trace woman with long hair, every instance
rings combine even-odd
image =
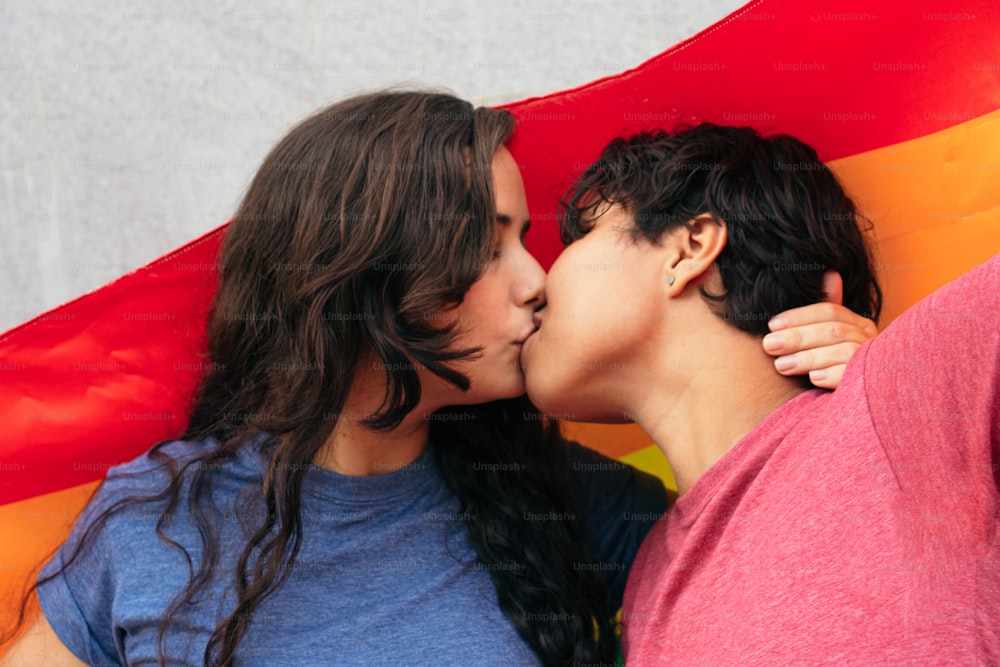
[[[208,332],[207,367],[184,435],[110,471],[69,536],[35,583],[43,613],[7,657],[14,664],[242,664],[565,664],[608,660],[614,643],[610,622],[638,544],[667,504],[659,481],[559,438],[558,427],[527,402],[519,359],[522,342],[535,330],[535,313],[544,303],[544,272],[523,246],[529,217],[517,165],[504,146],[515,123],[506,111],[479,108],[440,92],[390,92],[355,97],[321,110],[294,128],[265,158],[225,236]]]

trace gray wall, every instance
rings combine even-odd
[[[573,2],[529,1],[483,4],[427,0],[398,5],[382,0],[353,3],[295,0],[288,2],[199,2],[154,0],[148,2],[0,0],[0,331],[116,278],[227,220],[267,149],[296,121],[318,107],[349,94],[399,83],[441,86],[482,103],[497,103],[563,89],[630,68],[737,9],[744,0],[710,0],[693,7],[690,3],[643,1],[616,8],[611,0]]]

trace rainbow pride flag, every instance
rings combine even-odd
[[[534,227],[529,247],[546,267],[558,256],[557,201],[567,186],[611,138],[649,128],[706,121],[792,134],[812,144],[837,173],[875,228],[879,277],[886,293],[882,327],[927,293],[1000,251],[1000,4],[983,0],[960,3],[913,1],[804,3],[799,0],[755,0],[711,27],[629,71],[570,90],[506,105],[520,120],[510,148],[523,169]],[[223,226],[109,284],[0,335],[0,622],[5,622],[13,600],[42,558],[64,538],[73,520],[106,470],[183,431],[191,394],[208,362],[202,357],[207,309],[211,299]],[[566,433],[602,451],[671,478],[660,453],[636,427],[566,424]]]

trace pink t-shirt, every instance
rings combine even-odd
[[[624,600],[623,646],[627,665],[930,664],[1000,664],[1000,539],[997,532],[1000,470],[1000,254],[918,303],[855,355],[837,392],[806,391],[770,414],[700,478],[648,535],[632,568]]]

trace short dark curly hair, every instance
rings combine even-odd
[[[837,180],[809,145],[787,135],[762,136],[753,128],[719,126],[707,123],[670,132],[655,130],[613,140],[576,181],[562,201],[560,219],[563,242],[568,244],[586,234],[595,218],[610,204],[620,204],[633,215],[635,236],[656,244],[664,233],[688,223],[697,216],[706,213],[727,226],[728,241],[717,261],[725,292],[719,296],[702,291],[718,315],[742,330],[760,336],[768,332],[767,321],[778,312],[823,300],[822,280],[825,270],[837,270],[844,279],[844,305],[862,316],[878,319],[883,299],[874,272],[872,255],[864,237],[871,227]]]

